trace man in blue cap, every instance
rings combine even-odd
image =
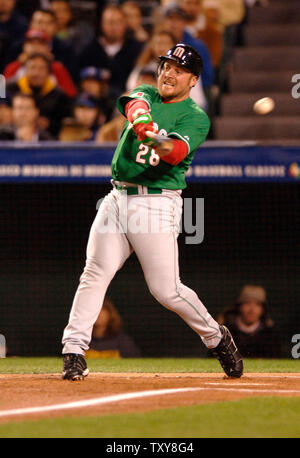
[[[80,73],[80,77],[79,86],[81,91],[89,94],[98,99],[101,109],[106,117],[106,121],[110,120],[114,109],[114,105],[111,99],[108,95],[110,78],[111,74],[109,70],[103,68],[95,67],[90,66],[82,69]]]
[[[101,113],[98,99],[87,93],[82,93],[76,98],[74,105],[74,117],[77,122],[82,126],[86,128],[90,131],[90,135],[87,139],[87,141],[94,141],[95,137],[100,126],[105,122],[105,116]]]

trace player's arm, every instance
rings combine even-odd
[[[146,131],[155,132],[155,128],[154,127],[153,122],[148,104],[143,100],[137,99],[133,99],[126,103],[125,108],[125,114],[129,122],[132,123],[132,127],[137,136],[139,141],[145,141],[148,137]]]
[[[169,137],[165,137],[154,135],[154,140],[157,144],[156,151],[163,161],[170,163],[172,165],[176,165],[182,161],[191,151],[195,151],[206,139],[210,126],[210,122],[208,116],[202,111],[192,111],[190,115],[177,120],[176,125],[173,132],[168,133]]]
[[[156,153],[160,156],[162,160],[172,165],[176,165],[180,163],[188,154],[188,148],[185,142],[181,140],[174,139],[170,139],[170,143],[169,141],[167,147],[163,145],[156,147]]]
[[[151,107],[153,102],[157,96],[155,88],[147,85],[140,85],[129,94],[125,94],[118,98],[117,103],[117,107],[121,113],[125,116],[132,125],[133,130],[137,135],[139,141],[143,141],[143,143],[147,143],[148,138],[145,134],[146,130],[153,132],[154,130],[153,121],[151,115]]]
[[[176,139],[160,135],[158,135],[155,133],[148,132],[147,135],[152,139],[148,141],[154,149],[155,148],[156,152],[160,157],[164,161],[172,165],[176,165],[180,163],[188,154],[189,150],[187,144],[183,141],[179,139]]]

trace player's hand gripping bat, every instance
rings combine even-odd
[[[155,133],[151,131],[146,131],[146,135],[150,138],[152,139],[151,144],[156,150],[156,153],[161,157],[162,157],[170,153],[173,147],[173,144],[172,139],[166,136],[160,135]],[[149,142],[146,143],[149,144]]]

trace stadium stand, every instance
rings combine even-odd
[[[299,22],[300,18],[300,7],[299,2],[292,0],[275,0],[263,7],[254,7],[248,10],[247,23],[244,28],[244,46],[235,49],[232,70],[229,75],[228,82],[228,93],[221,96],[220,111],[220,116],[214,120],[215,134],[215,139],[245,139],[287,141],[300,139],[299,125],[300,121],[300,108],[299,101],[291,96],[292,82],[292,76],[295,74],[300,57],[300,48],[299,44],[300,34]],[[259,116],[253,110],[253,103],[265,96],[271,97],[275,102],[275,109],[265,116]]]

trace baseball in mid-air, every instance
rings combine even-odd
[[[273,99],[269,97],[265,97],[256,101],[253,106],[253,110],[256,111],[254,112],[260,115],[265,115],[269,113],[274,109],[275,105],[275,103]]]

